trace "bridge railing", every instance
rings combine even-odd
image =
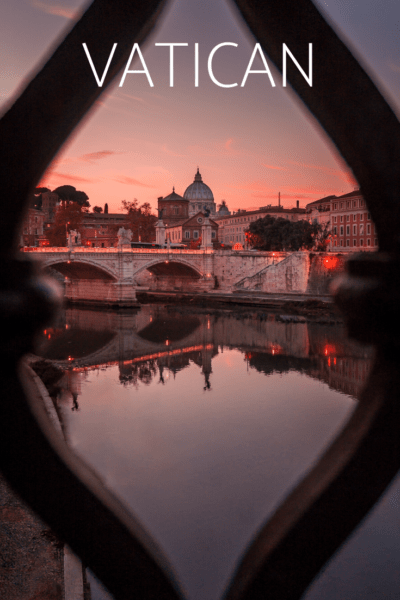
[[[21,248],[21,252],[38,253],[52,253],[56,252],[65,253],[80,253],[93,254],[91,253],[106,254],[108,253],[113,254],[117,253],[132,254],[173,254],[177,255],[192,254],[196,255],[209,254],[214,254],[214,249],[208,248],[198,250],[184,249],[170,249],[166,248],[160,249],[130,248],[125,248],[111,247],[105,248],[72,247],[53,247],[45,246],[43,247],[27,247]]]
[[[351,336],[376,344],[376,360],[362,397],[348,424],[302,482],[296,487],[249,545],[226,593],[225,600],[293,600],[301,597],[311,581],[366,515],[399,470],[400,390],[398,323],[400,295],[400,183],[398,161],[400,154],[400,125],[395,115],[357,61],[309,0],[236,0],[237,6],[252,33],[281,72],[283,41],[301,64],[308,64],[308,44],[314,44],[312,88],[297,69],[290,69],[289,83],[331,138],[358,180],[378,233],[381,251],[348,261],[348,277],[342,281],[335,296],[346,313]],[[0,167],[2,186],[0,317],[3,321],[0,369],[2,396],[0,404],[0,468],[20,495],[81,558],[119,600],[128,598],[174,600],[185,597],[166,557],[145,529],[69,450],[56,435],[46,419],[34,390],[22,385],[19,368],[21,355],[32,350],[34,336],[56,311],[56,293],[42,280],[35,279],[31,263],[16,255],[22,210],[27,208],[29,195],[66,139],[130,58],[133,40],[141,45],[156,21],[165,2],[156,0],[94,0],[51,58],[0,121]],[[105,65],[115,40],[119,42],[103,85],[100,89],[82,59],[82,43],[86,43],[99,65]]]

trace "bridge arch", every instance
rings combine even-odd
[[[133,274],[134,277],[142,273],[146,270],[157,276],[161,276],[189,277],[199,279],[204,277],[204,273],[194,264],[187,260],[174,256],[172,259],[170,258],[161,259],[160,257],[140,266]]]
[[[108,268],[103,266],[100,266],[94,262],[87,260],[71,260],[61,259],[57,257],[46,261],[45,268],[50,268],[56,270],[64,276],[70,279],[92,279],[116,282],[118,279],[115,273]]]

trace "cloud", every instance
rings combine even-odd
[[[31,0],[31,5],[41,11],[53,15],[58,16],[75,21],[79,19],[82,13],[81,9],[73,9],[70,7],[64,6],[60,4],[56,4],[53,2],[47,2],[40,0]]]
[[[112,180],[122,184],[139,186],[147,188],[154,188],[155,186],[144,183],[137,180],[133,178],[128,176],[120,175],[121,176],[113,177]]]
[[[263,166],[268,169],[277,170],[283,170],[287,171],[288,169],[286,167],[282,167],[278,166],[270,165],[262,163],[262,167]]]
[[[99,180],[87,178],[60,172],[51,171],[46,173],[42,180],[49,180],[55,178],[61,180],[65,183],[71,182],[80,183],[95,183]]]
[[[109,150],[103,150],[105,151],[101,151],[90,153],[89,153],[82,155],[78,158],[79,161],[92,163],[95,161],[114,155],[123,154],[123,152],[117,152]]]
[[[124,92],[119,95],[123,98],[122,99],[134,100],[137,101],[141,103],[145,103],[145,101],[143,98],[134,96]]]
[[[161,148],[162,151],[171,156],[176,157],[183,158],[186,156],[183,154],[176,153],[169,149],[166,144],[163,144]]]
[[[344,182],[354,185],[357,183],[354,177],[351,172],[341,169],[329,167],[325,165],[318,165],[303,163],[295,161],[288,161],[288,163],[293,165],[298,166],[304,169],[319,170],[326,174],[334,176]]]

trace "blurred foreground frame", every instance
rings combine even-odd
[[[368,513],[400,468],[399,343],[395,336],[400,294],[399,268],[400,182],[399,171],[400,123],[363,69],[309,0],[236,0],[236,5],[254,36],[280,70],[284,42],[303,66],[308,64],[308,44],[313,43],[313,87],[309,86],[294,66],[287,74],[290,84],[336,145],[356,177],[378,231],[380,251],[355,257],[348,262],[347,273],[337,285],[335,296],[346,317],[350,335],[362,341],[376,344],[376,358],[368,383],[348,424],[302,482],[295,488],[261,530],[245,552],[225,594],[225,600],[284,600],[300,598],[318,572]],[[18,232],[29,194],[65,141],[126,62],[134,42],[142,43],[157,21],[165,2],[154,0],[95,0],[0,122],[1,160],[3,199],[1,229],[0,300],[3,337],[1,343],[0,468],[8,481],[24,500],[84,562],[118,600],[137,599],[156,600],[185,598],[167,559],[141,525],[70,450],[49,423],[37,393],[24,375],[23,354],[32,350],[34,334],[52,318],[60,302],[59,292],[18,254]],[[82,43],[87,43],[96,65],[105,65],[114,42],[119,43],[103,87],[99,88],[83,55]]]

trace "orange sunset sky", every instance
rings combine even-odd
[[[163,22],[141,49],[155,87],[150,87],[145,74],[127,74],[123,87],[118,86],[123,73],[104,94],[84,124],[58,155],[42,179],[42,184],[52,189],[65,183],[87,192],[91,206],[108,204],[110,212],[121,211],[121,201],[137,199],[156,207],[157,197],[169,194],[173,186],[180,195],[192,181],[198,166],[205,183],[211,187],[217,205],[224,199],[231,210],[276,204],[280,192],[283,206],[293,207],[298,199],[301,206],[326,195],[347,193],[357,185],[351,173],[312,118],[303,110],[290,90],[282,88],[282,79],[267,57],[276,86],[272,87],[267,74],[249,74],[244,88],[240,86],[252,53],[255,42],[240,23],[231,3],[221,0],[175,0],[164,14]],[[49,46],[70,27],[86,3],[75,0],[16,0],[2,3],[0,28],[2,44],[0,67],[2,78],[1,100],[4,110],[43,59]],[[362,53],[369,68],[395,108],[399,92],[400,63],[398,37],[399,10],[397,2],[368,0],[345,3],[340,0],[328,2],[320,0],[319,5],[342,30],[357,52]],[[211,81],[207,71],[207,59],[212,48],[223,42],[236,43],[237,47],[223,47],[216,53],[213,64],[215,76],[223,83],[239,82],[237,87],[220,88]],[[169,87],[169,49],[154,46],[162,42],[188,43],[187,47],[175,48],[174,88]],[[199,87],[194,86],[194,43],[199,43]],[[251,69],[265,69],[260,60],[255,60]],[[130,68],[143,69],[137,60]],[[88,61],[82,48],[82,61]]]

